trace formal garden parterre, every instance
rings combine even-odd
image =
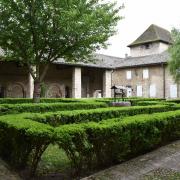
[[[179,100],[167,101],[163,99],[151,99],[134,98],[125,100],[130,100],[133,106],[129,107],[109,107],[109,103],[114,99],[42,99],[40,104],[33,104],[31,99],[4,99],[0,100],[0,156],[5,160],[15,169],[19,172],[26,170],[26,176],[30,176],[39,175],[45,173],[58,173],[65,174],[71,177],[83,176],[101,169],[124,161],[153,149],[161,145],[180,138],[180,109]]]

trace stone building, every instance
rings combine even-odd
[[[114,70],[113,77],[113,84],[119,84],[130,87],[127,92],[127,96],[151,97],[166,98],[175,98],[180,97],[180,86],[175,83],[170,73],[168,68],[167,63],[170,58],[167,50],[169,46],[172,42],[170,34],[168,31],[162,28],[155,25],[151,25],[145,32],[132,43],[128,46],[130,49],[131,56],[121,60]]]
[[[171,41],[170,33],[166,30],[152,24],[140,37],[128,46],[130,48],[131,56],[124,58],[113,57],[99,54],[95,55],[95,63],[80,63],[76,64],[66,63],[62,60],[58,60],[51,65],[44,80],[44,92],[45,97],[72,97],[76,98],[97,97],[112,97],[111,86],[113,85],[128,86],[127,96],[170,98],[175,98],[180,97],[180,87],[173,80],[167,67],[167,62],[169,58],[168,52],[166,50],[172,42]],[[4,62],[0,61],[0,97],[33,97],[33,80],[27,69],[14,62]]]

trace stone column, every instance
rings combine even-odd
[[[29,98],[33,98],[34,84],[34,80],[30,73],[29,72],[28,79],[28,88],[27,93],[28,91],[27,96]]]
[[[111,96],[111,83],[112,71],[110,70],[105,70],[103,74],[103,97],[108,98],[112,97]]]
[[[75,98],[81,98],[81,69],[80,67],[76,67],[73,69],[72,76],[72,97]]]

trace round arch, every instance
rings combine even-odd
[[[47,91],[47,95],[45,95],[49,98],[62,98],[63,97],[63,93],[61,87],[58,83],[53,83],[52,85],[51,83]]]
[[[19,82],[15,83],[13,83],[8,86],[8,92],[7,96],[13,98],[24,98],[26,96],[25,92],[25,88],[23,84]]]

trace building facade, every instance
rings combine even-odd
[[[43,83],[43,96],[50,98],[67,97],[79,98],[98,97],[112,97],[111,87],[112,85],[127,86],[127,96],[167,98],[176,98],[180,97],[180,86],[175,83],[168,69],[167,63],[169,59],[169,55],[167,51],[168,47],[172,44],[170,33],[166,30],[155,25],[151,25],[144,33],[128,46],[131,53],[129,57],[121,58],[97,54],[94,56],[95,60],[95,63],[82,64],[84,63],[74,64],[66,63],[62,60],[58,60],[52,64],[51,64]],[[4,62],[0,61],[0,97],[7,97],[32,98],[33,94],[33,79],[28,72],[26,67],[23,67],[16,63],[12,62]]]

